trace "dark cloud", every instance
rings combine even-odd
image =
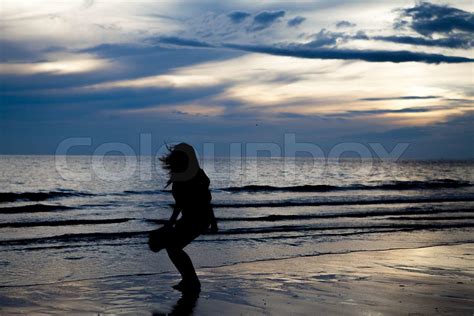
[[[299,45],[269,46],[226,44],[225,47],[252,52],[264,53],[273,55],[315,59],[329,59],[352,60],[361,60],[371,62],[391,62],[395,63],[408,62],[420,62],[432,64],[447,63],[459,63],[474,62],[474,59],[464,57],[452,56],[405,51],[368,50],[342,49],[313,48],[305,44]]]
[[[474,104],[474,100],[470,99],[456,98],[446,98],[445,101],[448,101],[459,104]]]
[[[369,40],[370,38],[366,34],[364,31],[359,30],[355,35],[349,35],[345,37],[349,39],[365,40]]]
[[[350,34],[342,32],[336,32],[330,31],[326,29],[323,29],[316,33],[310,36],[311,41],[305,44],[306,46],[311,47],[329,47],[348,42],[350,40],[371,40],[363,31],[359,31],[354,34]]]
[[[285,16],[286,12],[282,10],[278,10],[280,11],[263,11],[254,16],[253,22],[249,29],[249,31],[259,31],[265,29],[269,27],[276,22],[281,18]]]
[[[0,62],[23,62],[36,60],[41,59],[44,51],[32,48],[30,45],[25,45],[19,42],[10,41],[4,40],[0,40]]]
[[[164,42],[180,46],[212,47],[217,48],[221,47],[250,52],[266,53],[271,55],[286,56],[315,59],[360,60],[371,62],[392,62],[396,63],[407,62],[420,62],[432,64],[447,63],[459,63],[474,62],[474,59],[464,57],[406,51],[370,50],[327,48],[327,46],[333,46],[338,43],[338,40],[345,40],[348,38],[342,33],[337,33],[324,30],[315,35],[315,40],[305,44],[291,44],[268,46],[270,45],[250,45],[229,43],[218,46],[214,46],[205,42],[189,39],[184,39],[177,37],[166,37]],[[366,38],[365,33],[360,33],[350,38]],[[163,37],[155,39],[158,42],[162,42]]]
[[[235,11],[233,12],[232,12],[227,15],[231,20],[234,23],[240,23],[245,20],[245,19],[251,15],[250,13],[242,11]]]
[[[447,34],[458,31],[463,32],[474,32],[474,14],[469,12],[445,5],[439,5],[427,2],[421,2],[412,7],[412,8],[400,9],[400,16],[395,25],[396,28],[404,28],[408,27],[417,32],[425,36],[432,36],[434,33]]]
[[[342,33],[334,32],[329,31],[323,28],[320,32],[313,35],[311,41],[306,44],[305,45],[305,46],[314,48],[323,47],[334,46],[339,42],[341,42],[346,41],[347,37]]]
[[[404,9],[399,9],[400,14],[395,23],[395,29],[410,29],[420,34],[421,36],[402,35],[380,36],[375,36],[369,37],[364,32],[360,31],[355,35],[345,33],[323,30],[315,35],[313,46],[318,47],[334,45],[340,42],[346,42],[350,40],[373,40],[421,46],[440,47],[459,49],[468,49],[474,47],[474,14],[451,7],[422,2],[412,8]],[[356,25],[346,21],[341,21],[335,24],[337,28],[352,27]],[[435,33],[437,37],[432,37]]]
[[[439,47],[467,49],[474,47],[474,37],[463,34],[453,34],[448,37],[443,37],[434,39],[429,37],[411,36],[400,36],[396,35],[390,36],[375,36],[369,37],[362,31],[358,31],[355,35],[339,32],[334,32],[323,29],[318,33],[314,35],[314,43],[322,42],[322,43],[326,42],[330,44],[335,44],[349,41],[350,40],[375,40],[403,44],[407,44],[421,46]],[[318,45],[322,47],[326,45]]]
[[[288,21],[287,24],[290,27],[294,27],[298,26],[303,23],[306,19],[305,17],[300,16],[296,16]]]
[[[156,45],[142,45],[125,43],[123,44],[111,44],[105,43],[96,46],[78,50],[79,53],[91,53],[97,55],[101,57],[114,58],[126,56],[132,56],[150,54],[156,53],[159,51],[167,50],[165,48],[154,46]]]
[[[473,33],[474,31],[474,14],[463,10],[445,5],[439,5],[427,2],[421,2],[410,8],[398,9],[399,16],[394,24],[394,28],[398,30],[402,30],[406,29],[414,31],[423,36],[422,37],[406,36],[377,36],[372,39],[404,44],[467,49],[474,47]]]
[[[110,115],[127,115],[122,111],[139,110],[163,106],[170,108],[185,103],[190,103],[215,96],[222,92],[223,86],[203,89],[176,89],[170,88],[138,89],[118,89],[95,92],[91,91],[80,94],[76,93],[57,95],[23,95],[15,97],[11,96],[2,97],[6,102],[0,109],[0,120],[38,123],[65,120],[70,119],[86,123],[88,118],[97,118]],[[145,113],[137,114],[145,117],[149,115]]]
[[[343,20],[336,23],[336,25],[337,28],[345,28],[354,27],[357,25],[348,21]]]
[[[385,97],[377,98],[367,98],[357,99],[360,101],[377,101],[396,100],[414,100],[433,99],[437,99],[441,97],[437,96],[398,96],[396,97],[391,97],[383,98]]]
[[[395,24],[395,29],[408,29],[413,30],[422,36],[401,35],[381,36],[375,36],[369,37],[363,31],[359,31],[354,35],[346,33],[329,31],[324,29],[313,35],[313,40],[306,46],[317,47],[324,47],[333,46],[353,40],[373,40],[421,46],[440,47],[463,49],[468,49],[474,47],[474,14],[451,7],[438,5],[422,2],[414,7],[406,9],[399,9],[400,14]],[[356,25],[346,21],[339,21],[336,25],[337,28],[352,27]],[[436,32],[437,38],[432,37]]]
[[[323,29],[318,33],[314,34],[312,41],[308,43],[308,46],[318,47],[329,46],[347,42],[351,40],[375,40],[403,44],[407,44],[421,46],[441,47],[452,48],[459,48],[466,49],[474,47],[474,37],[461,34],[454,34],[449,37],[439,38],[434,39],[429,37],[405,36],[377,36],[369,37],[362,31],[358,31],[355,35],[339,32],[335,32]]]
[[[157,41],[161,43],[175,45],[181,46],[202,47],[212,47],[214,46],[210,44],[202,41],[191,39],[172,36],[168,36],[170,37],[162,37],[150,39],[148,40],[152,42]]]
[[[327,115],[327,116],[342,117],[346,117],[365,116],[369,115],[392,114],[415,113],[424,113],[428,112],[449,109],[453,106],[431,106],[429,107],[415,107],[399,109],[392,110],[390,109],[385,109],[363,110],[358,110],[346,111],[346,112]]]
[[[403,36],[381,36],[375,37],[373,39],[391,42],[416,45],[466,49],[474,47],[473,33],[474,31],[474,14],[452,7],[445,5],[439,5],[427,2],[421,2],[410,8],[399,9],[399,16],[394,25],[394,28],[400,30],[407,29],[415,31],[423,37]]]
[[[403,44],[407,44],[425,46],[441,47],[452,48],[459,48],[466,49],[474,47],[474,40],[472,36],[461,35],[457,35],[453,34],[452,36],[443,38],[439,38],[435,39],[423,37],[403,36],[376,36],[371,39],[377,40],[398,43]]]

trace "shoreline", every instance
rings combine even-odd
[[[470,244],[474,244],[474,240],[468,240],[460,242],[442,243],[425,246],[411,247],[396,247],[384,249],[369,249],[347,250],[336,252],[325,252],[313,254],[309,254],[277,258],[259,259],[247,261],[235,262],[220,265],[210,266],[201,266],[195,267],[198,274],[203,270],[207,271],[208,270],[218,269],[240,265],[267,262],[305,258],[317,257],[331,255],[345,255],[369,252],[381,252],[403,250],[412,250],[437,247],[465,245]],[[147,276],[151,277],[154,276],[158,277],[163,275],[172,274],[170,275],[176,274],[175,268],[172,267],[172,270],[157,272],[115,275],[111,275],[100,277],[96,277],[59,281],[44,283],[25,284],[15,285],[0,285],[0,289],[30,287],[43,286],[47,286],[87,281],[97,281],[109,279]],[[379,232],[374,232],[374,234],[381,233]]]
[[[242,263],[212,268],[199,268],[198,274],[202,282],[202,291],[198,297],[183,297],[170,286],[180,281],[176,273],[165,273],[116,277],[17,287],[0,288],[0,314],[122,314],[161,315],[173,312],[188,313],[192,309],[196,315],[218,314],[224,310],[230,315],[251,314],[351,314],[451,314],[472,315],[474,311],[474,243],[385,250],[365,250],[336,254],[328,254]]]

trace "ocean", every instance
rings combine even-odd
[[[211,180],[214,209],[219,227],[219,234],[201,236],[186,248],[196,267],[211,267],[263,260],[380,249],[395,249],[474,242],[474,161],[377,161],[362,159],[321,160],[302,157],[291,161],[280,158],[261,158],[244,159],[217,158],[202,161],[202,165]],[[0,287],[6,288],[135,275],[152,275],[176,272],[165,252],[153,253],[147,247],[148,232],[160,226],[171,215],[173,199],[166,184],[166,175],[155,158],[143,157],[137,168],[127,169],[127,160],[120,156],[106,156],[98,162],[89,156],[0,156]]]

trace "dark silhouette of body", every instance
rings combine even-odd
[[[211,204],[211,194],[209,190],[210,181],[206,174],[199,166],[193,147],[183,142],[168,149],[171,151],[165,156],[161,158],[164,168],[168,170],[170,177],[166,186],[172,185],[172,193],[175,200],[175,205],[173,213],[167,225],[171,228],[170,230],[169,239],[166,244],[166,249],[170,258],[182,277],[182,281],[173,287],[178,290],[189,292],[200,292],[200,283],[190,258],[183,249],[186,246],[200,235],[210,230],[211,233],[216,233],[218,229],[217,224]],[[177,218],[181,212],[181,218]]]

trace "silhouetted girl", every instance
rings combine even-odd
[[[171,260],[182,276],[182,281],[173,287],[178,290],[183,291],[191,290],[196,291],[200,291],[200,283],[190,258],[182,249],[200,235],[209,230],[213,233],[218,232],[217,224],[211,204],[211,194],[209,190],[210,181],[203,170],[200,167],[193,147],[183,142],[168,149],[171,151],[165,156],[160,158],[164,168],[168,170],[170,177],[166,186],[172,185],[172,193],[175,200],[175,205],[174,210],[168,225],[172,227],[169,241],[167,245],[166,249]],[[180,220],[177,219],[180,213],[182,214]]]

